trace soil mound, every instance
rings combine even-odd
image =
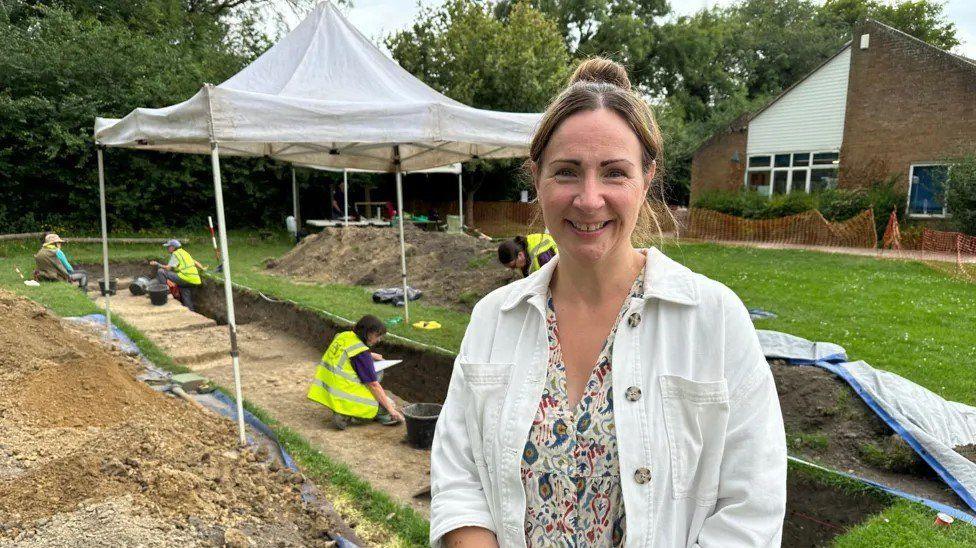
[[[423,291],[423,301],[469,312],[477,300],[494,289],[510,282],[520,275],[499,264],[497,260],[497,244],[465,235],[422,231],[414,227],[405,227],[405,235],[409,285]],[[362,227],[329,228],[308,237],[277,261],[271,269],[272,273],[312,282],[354,284],[375,288],[400,286],[401,278],[398,231],[392,228]]]
[[[155,392],[133,378],[138,362],[104,346],[75,327],[64,324],[37,305],[0,290],[0,312],[6,321],[0,326],[0,546],[12,541],[20,546],[79,545],[118,545],[121,538],[140,545],[221,545],[236,538],[240,545],[326,546],[328,533],[336,526],[320,510],[302,503],[301,476],[268,463],[259,452],[238,449],[234,423]]]
[[[777,389],[784,420],[790,454],[808,459],[841,471],[851,473],[912,493],[962,508],[967,506],[936,474],[901,437],[882,421],[844,381],[831,373],[818,367],[786,365],[774,360],[771,366]]]

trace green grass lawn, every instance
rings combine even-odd
[[[749,308],[760,307],[777,313],[778,318],[758,322],[758,327],[783,331],[810,339],[838,343],[846,348],[851,359],[863,359],[876,367],[895,372],[952,400],[976,405],[976,370],[971,361],[976,352],[976,286],[915,262],[883,261],[870,258],[791,250],[765,250],[690,243],[666,246],[666,253],[692,269],[724,283],[736,291]],[[265,258],[280,256],[292,246],[281,234],[264,240],[251,233],[232,233],[230,240],[234,281],[273,296],[290,300],[352,320],[367,312],[388,319],[402,314],[401,310],[371,302],[370,291],[359,287],[297,283],[266,274],[261,264]],[[946,530],[932,527],[933,512],[917,504],[899,501],[894,506],[838,539],[839,546],[969,546],[976,545],[976,528],[960,524]],[[39,301],[63,315],[89,313],[95,308],[64,284],[46,284],[39,288],[24,287],[13,270],[13,264],[30,273],[36,242],[23,243],[0,242],[0,285]],[[400,324],[391,332],[419,342],[457,350],[468,318],[466,314],[416,303],[412,308],[412,319],[438,320],[445,328],[427,332]],[[110,247],[113,260],[139,260],[166,255],[161,246],[117,244]],[[101,248],[94,244],[67,245],[66,251],[75,262],[99,262]],[[203,264],[213,264],[212,252],[203,240],[189,249]]]
[[[757,322],[757,327],[782,331],[813,340],[832,342],[844,346],[850,358],[863,360],[878,368],[894,372],[923,386],[950,400],[976,405],[976,368],[972,361],[976,353],[976,285],[938,272],[918,262],[895,261],[797,250],[766,250],[702,244],[683,244],[666,249],[671,256],[691,269],[723,282],[736,292],[750,308],[758,307],[778,313],[778,318]]]

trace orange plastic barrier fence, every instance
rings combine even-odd
[[[878,244],[873,211],[867,210],[848,220],[840,222],[829,222],[816,210],[780,218],[755,220],[742,218],[709,210],[695,208],[691,210],[687,237],[718,241],[741,241],[769,243],[847,247],[873,248]]]

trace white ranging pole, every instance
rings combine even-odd
[[[462,175],[460,171],[458,174],[458,181],[459,203],[459,213],[460,225],[463,231],[464,223],[463,200],[463,190]]]
[[[398,212],[402,277],[403,292],[404,314],[404,319],[405,323],[409,323],[409,298],[407,286],[407,273],[405,253],[404,220],[403,195],[402,186],[402,172],[400,162],[399,146],[394,146],[394,162],[396,170],[396,185],[398,208]]]
[[[343,186],[344,208],[343,219],[344,217],[344,226],[348,226],[348,220],[349,216],[348,207],[348,173],[347,169],[343,169],[343,180],[344,178]]]
[[[107,230],[106,196],[105,183],[103,151],[103,146],[97,146],[97,155],[100,201],[100,207],[102,242],[103,266],[103,286],[99,288],[103,291],[104,300],[105,320],[106,337],[112,339],[110,301],[110,287],[108,251]]]
[[[293,212],[296,225],[296,230],[300,230],[301,226],[300,216],[298,188],[295,169],[293,164],[291,168],[292,184]]]
[[[239,361],[239,356],[231,276],[230,259],[227,244],[226,223],[225,219],[219,158],[219,150],[216,142],[211,142],[211,155],[219,237],[222,260],[227,318],[230,339],[232,364],[237,408],[237,417],[240,445],[246,445],[245,427]]]

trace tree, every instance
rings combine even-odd
[[[244,40],[228,24],[214,18],[189,15],[179,18],[180,1],[102,3],[110,13],[88,8],[100,5],[79,0],[64,3],[75,11],[38,2],[5,2],[0,9],[0,118],[0,188],[4,189],[0,221],[5,230],[35,230],[43,226],[97,227],[97,193],[92,132],[95,116],[122,116],[138,106],[164,106],[190,97],[205,82],[219,82],[238,71],[257,51],[241,51],[242,46],[262,47],[267,41],[254,42],[254,28],[242,29],[250,37]],[[140,153],[115,150],[106,155],[110,173],[108,183],[113,200],[110,212],[114,228],[166,226],[182,226],[201,221],[212,208],[212,187],[208,185],[209,169],[205,158],[181,155]],[[234,222],[255,225],[271,217],[275,210],[266,206],[270,194],[278,195],[267,182],[277,178],[282,168],[261,160],[227,163],[228,199],[239,203]]]
[[[400,65],[435,89],[460,102],[480,108],[518,112],[539,112],[565,83],[570,65],[570,57],[554,24],[524,2],[514,5],[503,20],[494,16],[491,2],[481,0],[449,0],[437,8],[425,7],[411,29],[392,34],[384,42]]]
[[[655,56],[657,19],[671,13],[667,0],[502,0],[496,4],[495,10],[497,18],[504,19],[514,6],[525,3],[544,14],[555,23],[568,48],[577,59],[597,55],[614,59],[629,67],[632,81],[639,87],[649,90]]]
[[[946,208],[951,217],[951,221],[959,231],[976,237],[976,156],[969,156],[951,164],[944,194]]]
[[[839,23],[849,31],[858,20],[872,18],[945,50],[949,50],[960,44],[956,34],[955,25],[946,19],[945,4],[928,0],[910,0],[893,3],[884,3],[873,0],[827,0],[823,7],[824,15]]]

